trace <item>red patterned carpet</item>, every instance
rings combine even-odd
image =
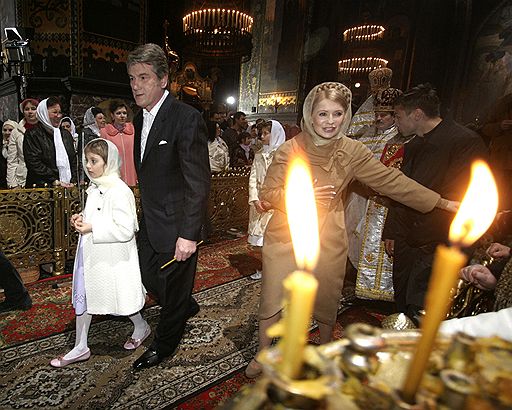
[[[33,301],[33,308],[28,311],[19,311],[0,315],[0,348],[11,346],[18,343],[37,339],[68,330],[74,329],[74,312],[70,303],[71,277],[67,276],[38,282],[28,285],[28,289]],[[200,250],[194,292],[198,292],[251,274],[261,265],[261,254],[246,243],[246,237],[234,239],[219,239],[213,244],[201,246]],[[153,305],[150,300],[149,305]]]
[[[185,340],[181,349],[183,353],[158,370],[178,381],[151,397],[154,402],[167,403],[173,408],[184,409],[213,409],[236,393],[242,387],[251,382],[243,374],[244,363],[252,357],[255,346],[252,338],[246,339],[249,335],[255,335],[255,318],[251,312],[258,302],[248,300],[258,296],[259,283],[240,279],[253,273],[260,265],[261,254],[249,246],[245,237],[234,239],[218,239],[215,243],[201,247],[194,292],[204,310],[190,323],[188,332],[190,341]],[[4,359],[18,354],[20,365],[10,359],[4,363],[10,367],[3,375],[1,385],[18,394],[25,408],[41,408],[33,400],[32,394],[45,395],[40,385],[28,386],[34,375],[44,374],[46,378],[57,377],[56,373],[48,372],[47,355],[52,354],[55,349],[61,350],[72,342],[74,323],[74,313],[70,304],[70,278],[64,277],[30,285],[29,290],[33,299],[34,308],[25,312],[21,311],[0,315],[0,357],[4,351]],[[111,407],[130,408],[143,402],[134,389],[147,387],[137,378],[127,372],[132,359],[121,351],[113,350],[108,341],[114,335],[121,340],[126,337],[123,323],[104,319],[97,319],[91,338],[97,356],[88,362],[93,367],[78,366],[73,370],[86,380],[96,380],[94,374],[98,366],[107,366],[116,377],[104,382],[113,400],[85,400],[81,407],[107,408]],[[361,305],[343,309],[338,319],[335,335],[342,338],[343,327],[350,323],[361,322],[378,325],[383,315]],[[236,348],[208,363],[208,357],[199,358],[198,354],[206,353],[215,339],[220,350],[233,343]],[[239,325],[222,323],[234,319],[235,315],[229,316],[229,308],[246,318]],[[146,316],[153,326],[159,312],[153,306],[146,309]],[[221,329],[222,340],[211,334],[212,340],[207,340],[213,328],[212,323]],[[192,389],[185,373],[181,376],[180,370],[188,367],[189,374],[195,374]],[[206,290],[219,287],[223,289],[221,295],[208,294]],[[311,333],[310,340],[318,344],[318,331]],[[195,352],[195,348],[203,342],[207,344],[203,350]],[[55,407],[65,408],[66,398]],[[173,390],[174,398],[164,398]],[[221,300],[233,293],[232,300]],[[209,377],[216,371],[220,377]],[[218,373],[216,362],[223,373]],[[37,353],[43,347],[43,352]]]

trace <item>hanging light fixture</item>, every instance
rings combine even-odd
[[[351,58],[338,61],[338,70],[340,73],[351,74],[355,74],[368,73],[373,70],[378,68],[382,68],[387,66],[388,61],[384,59],[376,57],[358,57],[354,58]]]
[[[249,60],[252,47],[252,38],[253,18],[236,7],[235,2],[225,2],[214,1],[210,2],[202,2],[201,6],[191,11],[183,17],[183,29],[189,52],[203,57],[245,62]]]
[[[385,29],[382,25],[363,25],[351,28],[344,31],[343,36],[343,42],[350,42],[371,41],[375,40],[382,39],[384,35]]]
[[[370,24],[363,24],[348,29],[343,32],[343,39],[346,49],[345,56],[348,57],[338,61],[338,70],[340,74],[347,74],[352,76],[365,75],[375,69],[387,66],[388,61],[379,56],[380,53],[377,47],[380,42],[384,37],[385,29],[382,25]]]

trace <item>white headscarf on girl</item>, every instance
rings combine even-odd
[[[82,154],[83,169],[84,169],[90,181],[100,188],[102,187],[107,188],[112,186],[120,180],[120,175],[121,159],[117,147],[110,141],[101,138],[97,138],[90,141],[85,147]],[[91,144],[98,141],[102,141],[106,143],[108,147],[107,159],[105,168],[102,176],[95,178],[91,177],[86,166],[87,161],[86,160],[85,153]]]
[[[37,118],[46,129],[53,133],[53,138],[55,147],[56,163],[59,173],[59,181],[69,183],[71,180],[71,170],[68,155],[63,142],[61,132],[58,127],[53,127],[49,119],[48,110],[46,103],[47,103],[48,98],[43,100],[38,104],[36,112]]]
[[[83,127],[85,128],[89,128],[93,133],[99,137],[100,135],[100,130],[97,124],[95,116],[92,111],[94,107],[90,107],[85,113],[84,115],[83,122]]]
[[[274,151],[281,145],[285,142],[286,138],[285,130],[279,122],[274,120],[271,120],[272,123],[270,140],[268,145],[263,145],[262,152],[267,153]]]
[[[334,140],[339,139],[345,135],[350,123],[352,115],[351,104],[352,93],[347,87],[340,83],[334,82],[325,82],[314,87],[309,93],[304,101],[303,110],[303,118],[301,122],[301,128],[307,132],[311,136],[313,143],[317,146],[325,145]],[[328,139],[322,137],[314,131],[312,118],[313,110],[313,105],[317,93],[321,92],[331,90],[341,95],[345,100],[347,107],[339,133],[332,138]]]

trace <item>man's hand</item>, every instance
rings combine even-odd
[[[495,288],[497,283],[496,277],[492,274],[488,268],[482,265],[476,264],[474,265],[466,266],[459,272],[459,276],[465,280],[473,284],[478,288],[484,290],[491,290]]]
[[[510,247],[503,245],[499,243],[492,243],[489,247],[486,252],[490,257],[495,258],[506,258],[510,257],[511,253],[510,252]]]
[[[384,242],[386,254],[387,253],[391,258],[394,254],[394,240],[390,239],[385,239]]]
[[[176,242],[175,255],[176,261],[183,261],[187,260],[190,256],[196,252],[197,248],[197,242],[195,241],[189,240],[179,237]]]

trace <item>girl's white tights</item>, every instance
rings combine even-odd
[[[132,335],[132,339],[142,339],[142,338],[146,332],[149,326],[142,316],[140,312],[129,316],[129,319],[133,322],[134,326],[134,330]]]
[[[85,312],[81,315],[76,315],[76,334],[75,345],[73,349],[64,356],[64,359],[73,359],[87,351],[88,347],[87,345],[88,333],[92,317],[93,316]]]
[[[64,359],[72,359],[84,353],[88,350],[88,333],[92,317],[92,315],[85,312],[81,315],[76,315],[76,336],[74,348],[64,356]],[[134,330],[131,337],[134,339],[140,339],[143,337],[149,326],[140,313],[140,312],[127,317],[134,323]]]

